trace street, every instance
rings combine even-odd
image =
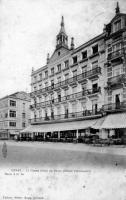
[[[27,167],[36,166],[36,167],[65,168],[100,168],[105,169],[110,167],[120,169],[125,169],[126,167],[126,148],[117,146],[115,147],[112,146],[108,147],[97,147],[89,145],[83,144],[62,143],[58,143],[30,142],[24,142],[6,141],[7,152],[5,157],[3,151],[3,147],[4,141],[0,141],[0,166],[2,167],[6,166],[10,167],[19,166]]]

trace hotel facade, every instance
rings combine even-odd
[[[121,13],[118,2],[115,11],[115,15],[111,21],[108,24],[104,25],[103,32],[99,35],[76,48],[74,46],[74,38],[71,38],[71,44],[69,48],[68,43],[68,37],[65,30],[64,18],[62,16],[60,31],[56,37],[56,47],[51,57],[48,54],[47,59],[47,64],[44,66],[36,70],[32,70],[31,79],[31,125],[21,133],[20,137],[30,137],[37,140],[37,138],[46,139],[71,139],[83,137],[92,134],[97,134],[102,139],[106,139],[112,137],[118,138],[123,138],[123,142],[125,142],[126,132],[126,14]]]

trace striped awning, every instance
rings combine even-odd
[[[101,127],[103,123],[104,122],[106,117],[103,117],[96,120],[96,121],[92,126],[93,129],[101,129]]]
[[[46,132],[61,131],[75,130],[79,129],[83,129],[90,128],[92,127],[95,122],[96,124],[96,119],[94,120],[88,120],[78,121],[70,122],[50,123],[49,125],[49,123],[38,125],[31,125],[29,126],[25,129],[20,132],[21,133],[39,132]]]
[[[101,129],[115,129],[122,128],[126,128],[126,111],[125,113],[121,113],[111,114],[105,117],[105,118],[100,128]]]

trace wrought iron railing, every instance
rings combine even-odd
[[[110,78],[108,78],[108,84],[111,85],[121,83],[125,83],[126,81],[126,75],[125,74],[121,74]]]
[[[82,80],[87,79],[95,75],[97,75],[101,73],[101,68],[99,67],[97,67],[93,69],[85,72],[73,77],[60,82],[53,85],[54,86],[49,86],[42,89],[31,92],[31,96],[34,95],[32,96],[39,94],[47,92],[52,90],[53,88],[54,90],[64,86],[67,85],[72,84],[70,83],[75,83],[75,81],[79,81],[78,82]]]
[[[39,123],[41,122],[48,121],[59,120],[72,119],[83,118],[89,116],[98,115],[102,114],[101,111],[101,109],[97,109],[93,110],[87,110],[79,112],[69,113],[58,115],[49,116],[37,118],[30,119],[30,123],[34,123],[39,122]]]
[[[124,53],[124,48],[120,49],[116,51],[114,51],[108,54],[108,60],[109,60],[122,56]]]
[[[97,93],[101,91],[101,88],[99,87],[97,88],[91,89],[80,91],[82,92],[75,93],[65,96],[57,98],[56,98],[46,101],[39,103],[34,104],[29,107],[32,109],[37,107],[41,107],[46,106],[53,104],[58,103],[62,102],[61,103],[68,100],[73,100],[81,98],[86,97],[86,95],[89,95]]]
[[[105,111],[110,110],[108,111],[115,110],[122,110],[126,109],[126,101],[122,101],[124,102],[111,103],[103,105],[103,110]]]

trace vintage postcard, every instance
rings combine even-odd
[[[107,200],[126,200],[126,1],[91,0],[0,0],[0,200]]]

